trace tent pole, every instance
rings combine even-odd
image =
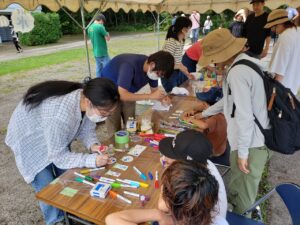
[[[84,9],[83,0],[79,0],[80,2],[80,7],[82,23],[82,29],[84,38],[86,54],[86,58],[88,69],[88,75],[91,79],[92,78],[91,75],[91,70],[89,56],[88,45],[87,41],[86,28],[84,14]]]
[[[161,13],[157,12],[157,21],[156,19],[157,25],[157,48],[159,52],[160,49],[160,14]]]

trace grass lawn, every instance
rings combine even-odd
[[[47,66],[59,64],[71,61],[79,61],[85,65],[85,50],[83,47],[69,50],[60,51],[53,53],[45,55],[28,57],[22,59],[0,62],[0,76],[8,74],[21,72],[28,71],[39,68]],[[109,49],[109,53],[111,57],[122,53],[132,53],[149,54],[155,52],[157,49],[157,37],[154,35],[150,35],[148,36],[144,36],[132,38],[120,38],[112,39],[109,43],[108,47]],[[90,48],[89,50],[91,61],[94,61],[92,51]],[[160,44],[162,47],[164,35],[161,35],[161,39]]]

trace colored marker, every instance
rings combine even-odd
[[[128,180],[117,179],[118,182],[119,180],[119,182],[127,184],[135,188],[137,188],[141,185],[139,183],[134,181]]]
[[[94,179],[92,177],[83,175],[79,173],[75,172],[74,173],[75,175],[85,179],[86,180],[90,181],[94,181]]]
[[[87,184],[94,187],[95,185],[95,184],[85,180],[79,177],[76,177],[75,180],[76,181],[78,182]]]
[[[84,169],[80,170],[80,173],[89,173],[95,171],[102,170],[106,168],[104,167],[98,167],[100,168],[88,169]]]
[[[102,177],[102,176],[97,179],[101,182],[108,183],[110,184],[115,182],[115,180],[110,178]]]
[[[155,188],[158,189],[159,187],[158,173],[157,169],[155,175]]]
[[[117,193],[113,191],[109,191],[110,196],[114,199],[117,198],[124,201],[125,202],[129,204],[130,204],[132,203],[133,202],[128,199],[119,194],[117,194]]]
[[[153,180],[153,176],[151,172],[148,172],[148,176],[150,180]]]
[[[132,192],[126,191],[124,191],[124,194],[132,196],[139,198],[140,198],[140,194]]]
[[[144,174],[138,169],[134,166],[133,167],[133,168],[136,172],[136,174],[137,172],[140,177],[141,178],[146,181],[147,179],[148,178],[144,175],[146,174]]]
[[[114,182],[115,183],[112,183],[110,184],[112,188],[119,188],[123,187],[128,188],[138,188],[136,186],[132,186],[127,184],[122,184]]]
[[[124,179],[124,181],[131,182],[134,184],[137,184],[142,187],[145,188],[149,187],[150,186],[146,183],[135,181],[130,180],[126,179]]]

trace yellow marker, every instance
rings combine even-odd
[[[147,183],[139,182],[140,186],[144,188],[148,188],[149,186]]]
[[[104,167],[99,167],[101,168],[88,169],[84,169],[80,170],[80,173],[85,174],[85,173],[89,173],[95,171],[102,170],[106,168]]]

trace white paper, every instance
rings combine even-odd
[[[153,110],[162,111],[169,111],[171,106],[173,105],[163,105],[160,101],[156,101],[153,106],[152,108]]]

